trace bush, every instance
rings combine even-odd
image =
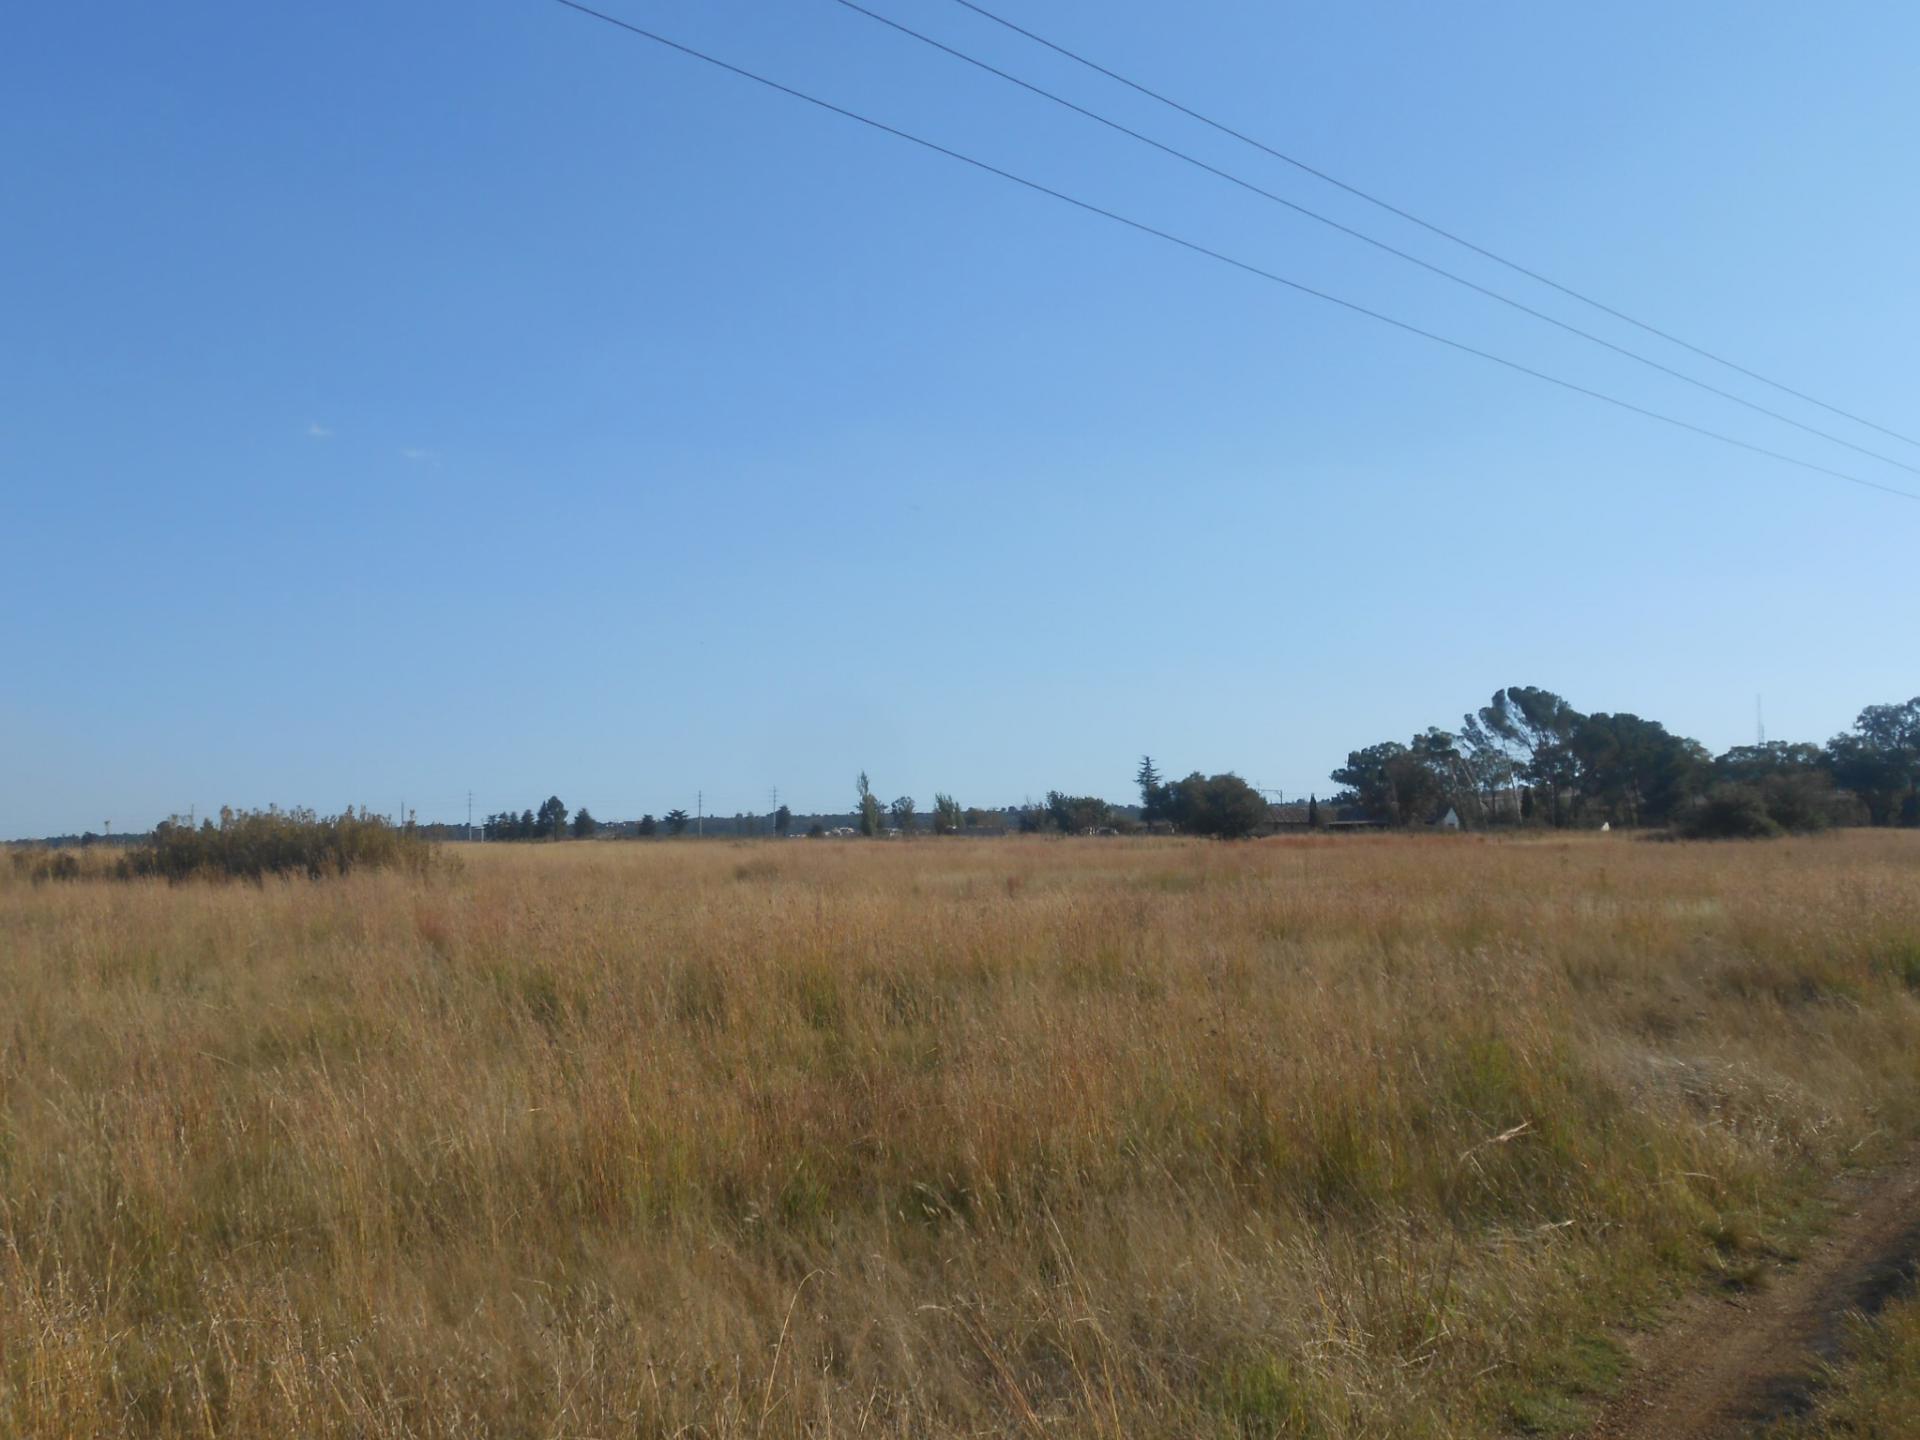
[[[1843,821],[1845,814],[1844,802],[1824,772],[1775,774],[1761,779],[1758,788],[1768,817],[1785,830],[1794,833],[1809,833],[1823,830]]]
[[[122,878],[157,876],[176,882],[196,877],[261,879],[269,875],[338,876],[357,868],[399,868],[420,875],[430,867],[433,851],[412,826],[399,827],[362,810],[324,818],[309,810],[269,810],[259,811],[222,810],[218,826],[208,819],[197,829],[174,820],[160,823],[149,841],[122,860],[117,871]]]
[[[1724,782],[1713,787],[1675,820],[1674,833],[1684,838],[1770,838],[1786,833],[1814,833],[1855,820],[1856,801],[1835,790],[1828,776],[1818,773],[1779,773],[1744,782]]]
[[[78,858],[69,853],[36,847],[15,850],[10,858],[15,874],[24,876],[36,884],[47,882],[79,879],[83,871]]]
[[[1764,794],[1758,786],[1744,784],[1720,784],[1694,802],[1674,823],[1675,834],[1688,839],[1752,839],[1775,838],[1785,833],[1784,829],[1768,812]]]

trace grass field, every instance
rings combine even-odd
[[[1619,1362],[1607,1330],[1684,1284],[1738,1284],[1799,1225],[1822,1177],[1920,1132],[1920,835],[1856,832],[1762,845],[1670,846],[1626,839],[1308,838],[1236,845],[1152,840],[577,844],[470,848],[433,873],[244,885],[29,881],[0,869],[0,1434],[35,1436],[1472,1436],[1566,1431]]]

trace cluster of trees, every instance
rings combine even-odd
[[[1670,824],[1686,833],[1773,833],[1862,820],[1874,824],[1920,824],[1920,696],[1903,704],[1869,706],[1852,729],[1821,746],[1783,741],[1737,747],[1717,757],[1696,741],[1670,732],[1658,722],[1625,712],[1583,714],[1553,691],[1515,685],[1495,692],[1488,705],[1464,716],[1458,731],[1430,728],[1404,744],[1393,740],[1353,751],[1330,778],[1346,789],[1333,802],[1388,824],[1425,823],[1449,807],[1469,826],[1512,824],[1644,826]]]
[[[1144,821],[1188,833],[1231,838],[1253,833],[1267,820],[1266,804],[1255,789],[1232,773],[1208,776],[1195,772],[1183,780],[1163,781],[1150,757],[1145,759],[1136,778],[1141,794],[1141,807],[1117,807],[1101,797],[1048,792],[1043,803],[1028,802],[1004,811],[965,807],[950,793],[936,792],[931,812],[923,812],[910,794],[883,803],[864,770],[857,776],[851,825],[860,835],[914,834],[928,828],[938,836],[1011,827],[1023,833],[1063,833],[1073,835],[1127,831]],[[487,815],[482,832],[487,841],[525,841],[591,837],[603,827],[584,807],[571,815],[558,796],[551,796],[536,809]],[[639,837],[684,834],[693,822],[685,809],[674,809],[658,820],[649,813],[633,824]],[[738,815],[712,823],[732,835],[763,833],[762,816]],[[792,833],[795,817],[789,806],[779,805],[770,817],[772,833],[783,837]],[[809,826],[808,835],[824,835],[827,828],[817,820]]]
[[[928,826],[935,835],[952,835],[1009,824],[1024,834],[1056,829],[1069,833],[1083,833],[1110,826],[1115,820],[1106,801],[1091,797],[1069,797],[1051,791],[1044,806],[1029,804],[1003,812],[963,806],[950,793],[936,792],[933,810],[926,816]],[[862,836],[878,836],[894,830],[905,836],[920,830],[920,812],[914,797],[903,795],[883,805],[874,791],[864,770],[856,779],[853,826]],[[811,833],[822,832],[816,825]]]
[[[584,806],[568,822],[569,808],[556,796],[551,796],[535,810],[525,810],[517,816],[510,812],[488,815],[483,826],[483,837],[489,841],[544,840],[564,837],[570,833],[575,838],[590,838],[599,830],[599,823]]]
[[[1858,797],[1867,810],[1872,825],[1920,825],[1920,695],[1902,704],[1871,705],[1860,713],[1852,730],[1832,738],[1822,750],[1819,763],[1831,774],[1836,784]]]
[[[607,828],[585,807],[571,813],[558,796],[551,796],[536,809],[486,815],[482,835],[487,841],[528,841],[572,838],[589,840]],[[694,817],[682,808],[674,808],[658,818],[649,813],[632,822],[622,822],[615,828],[622,834],[628,824],[640,838],[683,835],[694,823]],[[760,816],[740,813],[729,820],[708,816],[707,823],[735,835],[762,833]],[[790,808],[783,803],[769,816],[772,833],[783,836],[789,834],[795,818]]]
[[[1253,786],[1231,771],[1206,777],[1196,770],[1182,780],[1163,781],[1150,755],[1144,756],[1134,778],[1141,794],[1141,817],[1148,822],[1165,822],[1181,832],[1223,838],[1239,838],[1254,833],[1266,823],[1269,814],[1267,802]]]
[[[1049,791],[1041,803],[1028,802],[1003,812],[964,807],[949,793],[937,793],[929,821],[934,834],[948,835],[1006,824],[1025,834],[1058,833],[1077,835],[1127,832],[1143,821],[1187,833],[1234,838],[1257,832],[1269,818],[1266,803],[1256,789],[1233,773],[1205,776],[1197,771],[1182,780],[1164,782],[1150,756],[1144,758],[1135,778],[1142,798],[1138,809],[1118,807],[1101,797]],[[883,805],[864,771],[856,779],[854,827],[861,835],[876,836],[892,830],[911,835],[920,827],[916,800],[905,795]]]
[[[884,805],[873,790],[866,772],[861,771],[856,780],[856,805],[852,816],[855,829],[863,836],[878,836],[892,829],[909,836],[919,828],[919,813],[914,797],[903,795]],[[935,834],[957,834],[964,828],[974,828],[985,822],[985,812],[961,806],[950,794],[937,791],[933,810],[927,819]],[[808,833],[816,835],[823,833],[823,827],[816,823]]]

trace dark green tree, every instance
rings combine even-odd
[[[789,807],[783,804],[775,810],[773,817],[773,827],[776,835],[783,837],[787,836],[791,828],[793,817]]]
[[[584,805],[575,813],[571,826],[571,831],[574,838],[579,839],[591,838],[598,830],[599,824]]]
[[[691,816],[683,809],[678,808],[668,811],[664,818],[670,834],[676,836],[682,835],[688,826]]]
[[[944,792],[936,792],[932,823],[935,834],[950,835],[959,831],[965,821],[962,808],[954,797]]]
[[[1577,814],[1585,814],[1590,804],[1611,824],[1632,826],[1663,823],[1706,785],[1711,773],[1711,758],[1698,743],[1670,733],[1661,724],[1630,714],[1600,714],[1580,718],[1566,744],[1577,765]]]
[[[1134,779],[1139,790],[1142,819],[1150,822],[1166,818],[1168,790],[1150,755],[1143,755]]]
[[[1754,745],[1733,747],[1713,760],[1713,770],[1716,780],[1737,783],[1754,783],[1772,776],[1829,772],[1828,757],[1821,747],[1806,743],[1772,741]]]
[[[1398,826],[1426,823],[1442,806],[1448,793],[1441,769],[1437,768],[1429,754],[1396,742],[1383,742],[1349,754],[1346,764],[1330,774],[1334,781],[1349,788],[1355,805],[1369,818]]]
[[[1256,833],[1268,823],[1270,811],[1266,801],[1250,784],[1231,772],[1207,777],[1195,772],[1167,787],[1169,816],[1178,828],[1189,833],[1226,839],[1242,838]]]
[[[651,814],[644,814],[636,826],[637,834],[641,837],[653,837],[657,832],[657,822]]]
[[[902,796],[895,799],[888,808],[892,824],[904,837],[913,835],[916,824],[916,809],[915,802],[911,796]]]
[[[1858,796],[1874,825],[1920,824],[1920,696],[1905,703],[1869,706],[1861,712],[1852,731],[1834,738],[1826,749],[1836,783]]]
[[[535,838],[555,838],[564,832],[568,810],[557,796],[550,796],[541,806],[535,816]]]
[[[1093,796],[1072,796],[1056,791],[1049,791],[1046,798],[1046,812],[1054,827],[1069,835],[1083,835],[1111,826],[1111,807],[1103,799]]]
[[[879,835],[883,827],[883,811],[881,803],[873,793],[866,772],[862,771],[857,778],[856,787],[857,800],[856,815],[857,828],[863,836],[872,837]]]

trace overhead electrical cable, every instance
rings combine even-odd
[[[1919,476],[1920,465],[1901,460],[1817,427],[1704,380],[1582,328],[1321,213],[1004,70],[852,0],[834,0],[843,7],[1134,140],[1399,259],[1591,343],[1702,390],[1814,436]]]
[[[816,96],[707,53],[576,0],[552,0],[556,4],[736,76],[1083,211],[1299,293],[1554,386],[1754,454],[1869,489],[1919,502],[1920,495],[1750,442],[1620,398],[1413,324],[1125,215]]]
[[[1433,234],[1645,332],[1799,400],[1910,445],[1920,446],[1919,439],[1820,399],[1643,320],[1482,245],[1193,108],[969,0],[953,0],[958,5],[1084,67]]]

